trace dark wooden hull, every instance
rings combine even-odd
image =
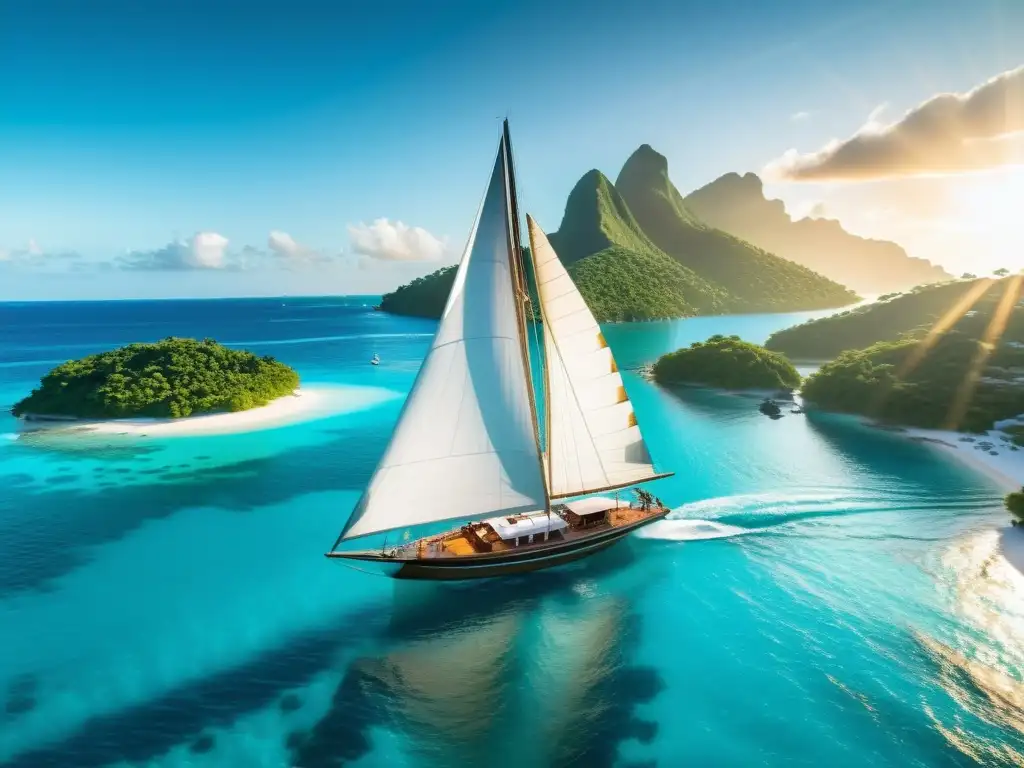
[[[665,509],[662,514],[655,514],[633,524],[603,529],[565,541],[523,547],[501,552],[448,557],[408,558],[394,557],[375,552],[332,552],[327,556],[343,560],[378,564],[386,566],[381,573],[396,579],[423,580],[463,580],[513,575],[564,565],[589,556],[608,548],[635,530],[665,517],[669,510]]]

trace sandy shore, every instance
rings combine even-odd
[[[400,396],[392,391],[374,387],[317,385],[298,389],[292,394],[279,398],[264,406],[240,412],[209,414],[176,419],[153,419],[143,418],[96,421],[27,421],[21,423],[21,431],[69,432],[147,437],[191,436],[259,431],[313,420],[327,416],[363,409]]]
[[[985,475],[1005,491],[1019,490],[1024,484],[1024,449],[1012,450],[1013,443],[1009,441],[1009,436],[1001,431],[999,427],[1022,423],[1017,419],[997,423],[995,428],[982,435],[969,434],[951,431],[908,428],[892,429],[913,440],[928,443],[981,474]],[[992,447],[981,448],[982,443]]]

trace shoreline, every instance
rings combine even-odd
[[[144,437],[180,437],[254,432],[302,423],[379,404],[400,395],[384,388],[354,385],[350,386],[324,384],[302,387],[265,405],[243,411],[205,414],[174,419],[138,417],[106,420],[64,418],[49,420],[44,417],[33,419],[19,419],[18,435],[43,432]]]
[[[984,434],[975,434],[954,431],[883,425],[863,417],[862,422],[873,428],[900,435],[911,441],[926,444],[977,473],[986,477],[1006,492],[1020,490],[1024,485],[1024,447],[1012,451],[1011,446],[1017,447],[1009,440],[1010,436],[1000,430],[1000,426],[1021,423],[1017,418],[999,422]],[[981,444],[992,445],[981,449]]]

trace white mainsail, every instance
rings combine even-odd
[[[547,506],[546,491],[531,402],[513,280],[508,173],[505,142],[503,138],[485,196],[464,253],[436,335],[402,411],[387,450],[338,541],[426,523],[536,511]]]
[[[593,315],[543,232],[531,217],[527,216],[529,234],[544,333],[546,386],[547,450],[550,498],[558,498],[622,487],[664,476],[655,471],[612,354]]]

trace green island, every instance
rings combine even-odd
[[[704,342],[698,342],[662,356],[652,366],[652,376],[657,383],[664,385],[688,384],[733,390],[793,390],[800,386],[801,377],[790,361],[782,355],[742,340],[737,336],[714,335]]]
[[[137,343],[64,363],[54,368],[41,379],[40,386],[13,407],[13,416],[48,416],[103,419],[141,416],[176,418],[205,413],[248,410],[293,392],[299,385],[299,376],[293,369],[269,356],[259,357],[247,351],[229,349],[209,339],[168,338],[154,343]]]
[[[978,326],[978,315],[988,318],[1009,284],[1008,280],[970,279],[918,286],[906,292],[883,295],[877,301],[776,332],[770,336],[765,345],[769,349],[780,352],[795,360],[829,360],[848,350],[864,348],[881,341],[897,341],[907,336],[922,335],[962,301],[967,306],[956,318],[954,326]]]
[[[432,273],[414,280],[383,296],[378,309],[389,313],[416,317],[439,318],[442,313],[456,275],[457,265],[444,267]]]
[[[907,293],[883,297],[875,303],[778,332],[769,338],[766,347],[794,359],[823,359],[830,360],[805,380],[801,393],[807,405],[825,410],[864,415],[885,423],[930,428],[985,432],[996,422],[1024,414],[1024,308],[1020,304],[1020,278],[962,280],[917,288]]]
[[[687,208],[681,195],[669,179],[666,159],[645,144],[628,159],[615,184],[597,169],[585,173],[570,192],[559,229],[548,237],[599,322],[633,321],[731,313],[774,312],[840,307],[857,302],[857,294],[807,268],[771,254],[739,238],[703,223]],[[454,267],[443,268],[383,296],[379,309],[392,313],[433,318],[439,317],[454,279]]]

